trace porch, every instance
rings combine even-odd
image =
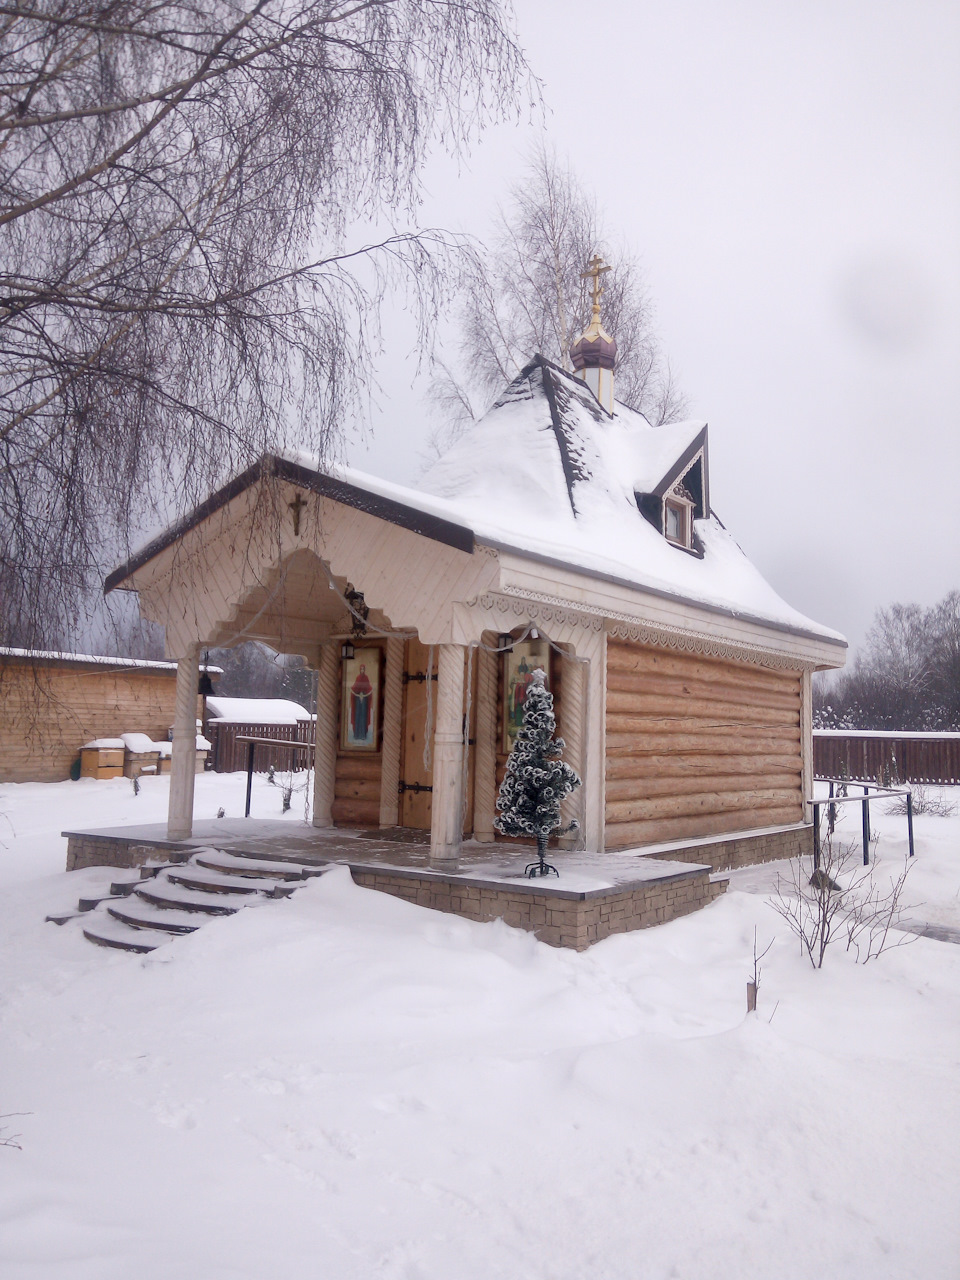
[[[726,878],[715,876],[707,862],[679,861],[634,850],[621,853],[550,852],[560,876],[533,880],[524,878],[524,866],[535,857],[535,847],[512,842],[463,841],[459,869],[439,871],[430,867],[430,832],[399,828],[371,831],[315,827],[301,822],[255,819],[196,820],[191,837],[170,840],[165,823],[68,832],[68,870],[97,865],[133,868],[148,862],[177,860],[205,847],[262,861],[289,861],[308,865],[345,864],[358,885],[394,895],[417,904],[479,921],[502,919],[509,925],[529,930],[545,943],[581,950],[604,937],[666,922],[704,907],[726,890]]]

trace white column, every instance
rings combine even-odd
[[[813,765],[812,717],[812,674],[809,668],[804,668],[801,678],[801,698],[800,719],[801,741],[801,761],[802,769],[801,778],[803,809],[803,822],[813,823],[813,806],[806,801],[813,795],[814,770]]]
[[[197,731],[196,726],[200,648],[195,644],[178,660],[176,682],[176,702],[174,719],[167,829],[167,838],[173,840],[187,839],[192,835],[193,811],[197,753],[196,744]]]
[[[332,810],[335,794],[335,779],[339,724],[340,678],[340,656],[338,643],[329,643],[320,648],[317,685],[317,710],[314,767],[314,792],[312,824],[316,827],[329,827],[333,825]]]
[[[493,822],[496,811],[497,694],[499,655],[480,647],[477,652],[477,690],[474,777],[474,839],[483,842],[491,842],[496,838]]]
[[[605,846],[605,718],[606,696],[606,633],[600,632],[592,636],[583,656],[589,658],[585,679],[584,746],[582,758],[584,795],[584,848],[589,851],[602,852]]]
[[[452,644],[438,645],[438,677],[436,723],[434,738],[430,865],[433,869],[453,871],[458,870],[462,836],[463,707],[465,654],[463,646]]]
[[[402,730],[402,707],[404,652],[404,641],[400,638],[388,638],[386,642],[382,739],[380,807],[379,824],[381,828],[397,826],[399,819],[399,794]]]
[[[575,819],[580,825],[580,829],[560,838],[561,848],[583,848],[585,835],[584,726],[584,702],[585,664],[573,658],[561,659],[561,735],[565,743],[564,760],[580,775],[582,785],[564,799],[561,805],[562,826],[567,826]]]

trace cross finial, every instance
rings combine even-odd
[[[595,313],[599,316],[600,298],[604,290],[600,283],[600,276],[611,270],[610,265],[605,265],[601,256],[596,252],[590,260],[587,270],[581,274],[581,279],[592,279],[592,305]]]
[[[294,536],[299,536],[301,511],[308,505],[303,499],[300,493],[297,492],[294,500],[287,504],[291,510],[293,515],[293,528]]]

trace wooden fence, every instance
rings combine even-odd
[[[960,784],[960,733],[890,734],[876,732],[864,733],[814,730],[814,772],[819,777],[847,777],[858,780],[875,781],[881,778],[913,783]]]
[[[213,770],[217,772],[230,772],[245,771],[247,767],[249,743],[236,741],[238,736],[260,737],[312,744],[314,739],[314,727],[312,721],[301,721],[294,725],[242,723],[209,723],[208,736],[212,746],[211,757]],[[312,761],[308,752],[290,750],[281,746],[265,744],[254,748],[254,772],[266,772],[270,766],[281,772],[295,771],[306,768]]]

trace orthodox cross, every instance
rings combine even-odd
[[[592,305],[595,309],[599,309],[600,298],[604,290],[600,284],[600,276],[613,269],[608,265],[604,265],[602,257],[596,252],[591,259],[587,270],[581,274],[581,279],[592,279]]]
[[[298,492],[295,497],[294,501],[287,504],[293,514],[293,530],[294,536],[298,536],[300,531],[300,519],[301,511],[308,505]]]

